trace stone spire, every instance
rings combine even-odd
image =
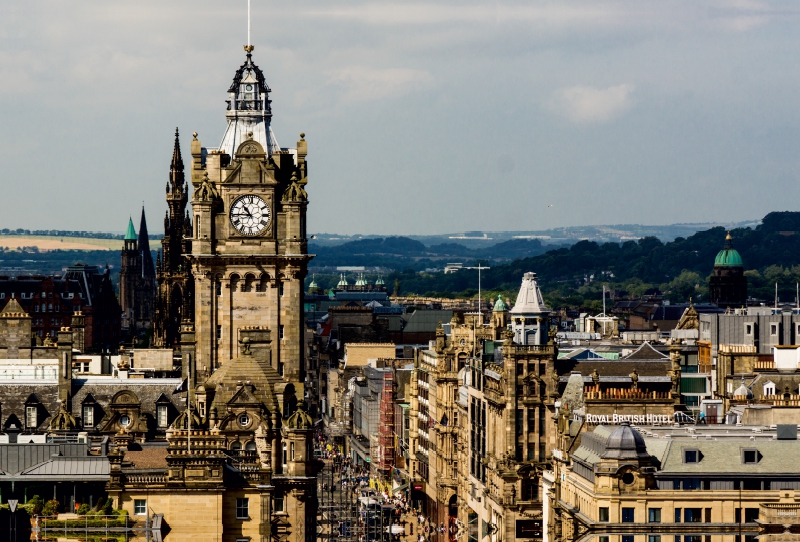
[[[176,126],[173,156],[170,169],[170,180],[171,184],[170,191],[174,191],[177,189],[182,189],[184,184],[184,167],[181,155],[179,137],[179,131]]]
[[[140,251],[142,260],[142,276],[150,276],[155,277],[155,270],[149,244],[149,239],[144,208],[143,206],[142,210],[138,238],[138,250]],[[128,230],[130,231],[132,227],[132,220]]]

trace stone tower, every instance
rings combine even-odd
[[[166,197],[168,208],[164,221],[164,235],[161,252],[157,260],[158,290],[154,331],[154,346],[166,348],[176,348],[180,340],[180,330],[182,321],[191,322],[194,316],[194,281],[184,256],[190,251],[191,220],[186,208],[188,200],[188,186],[185,181],[178,129],[176,128],[173,154],[168,181],[166,187]]]
[[[137,238],[132,220],[130,218],[124,241],[121,257],[119,296],[122,314],[123,329],[128,329],[130,333],[134,333],[134,314],[136,282],[137,277],[141,275],[141,260],[137,246]]]
[[[198,377],[209,373],[232,359],[236,355],[238,330],[251,326],[270,329],[273,339],[270,364],[286,381],[295,385],[298,399],[303,399],[304,366],[303,337],[303,283],[310,257],[307,251],[306,222],[307,145],[302,133],[295,149],[280,149],[270,128],[271,112],[270,90],[261,71],[252,61],[252,46],[246,46],[246,60],[236,72],[229,93],[227,113],[228,126],[219,149],[205,149],[195,135],[191,144],[192,160],[191,179],[194,191],[191,199],[194,227],[191,233],[191,251],[187,256],[195,281],[195,311],[196,365]]]
[[[132,219],[130,219],[124,241],[121,257],[120,284],[120,303],[122,311],[122,318],[131,336],[136,336],[150,327],[153,322],[155,301],[156,281],[155,271],[149,245],[149,241],[144,208],[143,207],[140,221],[139,234],[135,233]]]
[[[709,282],[711,302],[722,308],[740,308],[746,306],[747,298],[747,279],[744,275],[743,261],[737,250],[732,247],[732,237],[728,231],[723,249],[716,256],[713,270]]]

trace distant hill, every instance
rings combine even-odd
[[[328,267],[349,266],[383,267],[391,269],[408,269],[423,270],[429,268],[442,269],[447,262],[470,262],[476,259],[485,259],[491,261],[508,261],[544,253],[547,249],[539,240],[515,239],[499,243],[483,248],[471,249],[459,243],[448,243],[426,246],[420,242],[407,237],[389,237],[385,238],[369,238],[351,241],[333,246],[323,246],[310,243],[309,252],[316,255],[310,266],[315,269]]]
[[[483,288],[488,290],[513,291],[518,288],[523,273],[533,271],[538,274],[545,291],[560,292],[561,298],[583,289],[590,293],[600,288],[602,283],[621,285],[633,281],[666,288],[685,272],[697,274],[700,295],[712,270],[715,256],[723,246],[726,233],[723,227],[715,227],[684,238],[680,237],[671,242],[664,243],[653,237],[621,243],[598,243],[590,241],[581,241],[571,246],[493,266],[483,274]],[[794,301],[796,282],[800,281],[800,212],[775,212],[764,217],[761,224],[753,228],[739,228],[732,230],[734,248],[741,253],[750,282],[750,293],[771,301],[770,292],[777,280],[781,299]],[[477,288],[476,272],[462,271],[447,275],[405,272],[394,272],[385,278],[390,286],[396,278],[400,284],[401,293],[432,293],[472,291]],[[596,288],[585,288],[589,282],[597,283]]]

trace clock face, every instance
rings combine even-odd
[[[271,212],[267,203],[260,197],[253,195],[246,195],[237,199],[230,208],[230,219],[232,224],[239,233],[249,236],[255,236],[264,232],[270,222],[271,216]]]

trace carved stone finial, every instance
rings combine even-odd
[[[192,135],[194,140],[197,140],[198,134],[197,132],[193,132],[193,134]]]
[[[253,139],[253,132],[251,131],[250,130],[247,134],[248,141]]]
[[[304,132],[301,132],[300,135],[301,140],[304,140],[305,134]]]
[[[250,345],[250,341],[249,337],[245,337],[240,341],[241,345],[241,355],[251,355]]]
[[[632,373],[629,375],[632,381],[632,384],[634,388],[638,388],[638,384],[639,376],[637,370],[634,368]]]

